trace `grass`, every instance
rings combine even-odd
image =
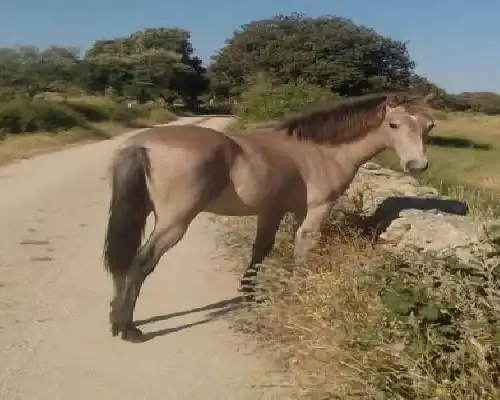
[[[454,258],[440,258],[408,248],[404,254],[387,253],[368,238],[360,236],[350,220],[332,220],[327,224],[323,244],[314,251],[307,266],[295,266],[292,261],[291,218],[282,223],[276,248],[264,264],[259,275],[259,286],[264,302],[241,311],[234,318],[235,327],[258,338],[263,346],[271,350],[281,364],[287,368],[298,399],[500,399],[500,270],[498,262],[485,259],[465,264]],[[482,215],[498,214],[500,179],[495,172],[500,170],[500,118],[494,117],[455,115],[442,115],[429,148],[430,169],[422,178],[423,183],[437,186],[447,195],[463,198]],[[228,219],[222,237],[229,258],[239,274],[248,260],[255,227],[255,218]],[[377,159],[388,166],[395,165],[397,159],[385,154]],[[359,216],[360,210],[352,209],[351,214]]]
[[[94,121],[85,120],[81,125],[55,132],[40,131],[25,133],[8,134],[0,137],[0,164],[6,164],[21,159],[29,158],[35,155],[63,149],[68,146],[108,139],[132,129],[136,129],[174,120],[176,116],[166,109],[153,106],[145,106],[131,117],[124,115],[121,109],[110,113],[110,100],[106,98],[97,96],[84,96],[76,98],[63,100],[77,106],[77,109],[85,109],[90,110],[95,109],[99,112]],[[51,101],[62,101],[60,98]]]
[[[438,120],[436,128],[432,131],[428,147],[429,169],[419,177],[422,182],[438,188],[443,194],[462,199],[476,207],[500,216],[500,117],[496,116],[457,114],[445,114],[445,119]],[[377,161],[386,166],[396,169],[398,165],[397,155],[386,152],[376,158]]]

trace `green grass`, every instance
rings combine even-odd
[[[418,177],[422,182],[438,188],[442,194],[462,199],[466,201],[477,209],[500,216],[500,117],[479,115],[450,114],[443,120],[437,121],[437,125],[432,132],[428,149],[429,169]],[[385,152],[374,159],[382,164],[395,169],[399,168],[397,158],[394,153]]]

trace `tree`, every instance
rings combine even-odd
[[[42,50],[33,46],[19,46],[21,47],[7,48],[0,49],[0,83],[1,91],[0,95],[7,93],[15,93],[17,97],[26,95],[31,98],[40,92],[58,90],[64,87],[70,86],[75,83],[76,78],[74,74],[76,65],[78,62],[78,49],[52,46]]]
[[[128,36],[96,41],[84,57],[80,56],[78,49],[53,46],[43,49],[32,46],[25,46],[0,49],[0,97],[6,101],[14,97],[24,97],[33,98],[39,93],[54,92],[62,94],[84,92],[92,94],[102,94],[111,93],[115,96],[132,98],[144,102],[161,98],[168,102],[179,98],[189,105],[195,104],[198,96],[206,90],[208,83],[200,58],[194,56],[189,32],[175,28],[155,28],[136,32]]]
[[[326,16],[314,18],[295,13],[290,15],[281,15],[268,19],[250,22],[234,33],[233,37],[227,40],[224,47],[213,57],[209,70],[214,93],[227,93],[231,95],[239,95],[247,86],[248,78],[261,71],[270,74],[276,84],[283,84],[295,81],[299,78],[308,83],[325,87],[342,95],[357,95],[372,91],[408,88],[415,64],[410,60],[405,43],[382,36],[372,29],[357,25],[347,19],[334,16]]]
[[[171,101],[173,91],[188,104],[193,104],[198,96],[204,92],[208,85],[207,79],[204,75],[205,71],[199,58],[194,56],[189,32],[176,28],[152,28],[136,32],[127,37],[122,37],[110,40],[97,40],[86,55],[91,78],[89,84],[94,91],[103,91],[109,88],[120,94],[134,97],[141,101],[145,101],[161,97],[166,101]]]

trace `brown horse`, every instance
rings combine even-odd
[[[231,216],[258,215],[257,231],[248,268],[242,279],[242,286],[256,274],[256,265],[261,263],[273,247],[277,229],[285,213],[293,213],[298,223],[295,239],[295,260],[303,263],[308,252],[315,244],[320,226],[336,200],[349,186],[361,164],[385,149],[394,149],[399,156],[403,170],[408,172],[426,169],[428,164],[424,142],[430,126],[428,119],[411,114],[404,105],[391,103],[390,95],[375,94],[341,100],[332,106],[288,119],[272,128],[241,135],[232,135],[197,126],[176,126],[156,127],[130,138],[116,154],[112,167],[112,193],[104,251],[105,267],[113,276],[114,290],[110,315],[111,329],[114,336],[121,333],[123,339],[140,340],[141,333],[133,323],[133,313],[140,290],[147,276],[152,273],[163,254],[180,241],[194,218],[202,212]],[[155,215],[155,227],[145,244],[141,247],[146,218],[151,213]]]

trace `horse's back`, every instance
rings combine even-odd
[[[211,149],[222,145],[226,145],[227,139],[223,133],[213,129],[199,126],[185,125],[168,125],[155,127],[138,133],[130,138],[133,143],[143,145],[146,147],[171,147],[180,148],[184,147],[193,150],[197,148],[204,149]]]
[[[228,185],[231,165],[239,148],[221,132],[208,128],[187,125],[179,126],[156,127],[138,134],[130,138],[130,145],[146,149],[151,166],[149,188],[153,203],[160,204],[167,200],[164,212],[182,213],[186,210],[196,209],[218,195]]]

